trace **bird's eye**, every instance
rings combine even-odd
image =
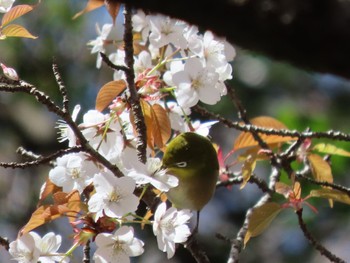
[[[177,164],[176,162],[176,166],[180,168],[183,168],[187,166],[187,162],[178,162]]]

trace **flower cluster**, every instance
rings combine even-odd
[[[212,105],[216,104],[226,92],[224,81],[232,78],[232,67],[230,63],[235,57],[235,50],[228,42],[215,36],[212,32],[208,31],[201,35],[197,27],[188,25],[184,22],[160,15],[145,15],[142,11],[138,11],[132,18],[133,23],[135,44],[135,60],[134,69],[136,77],[135,81],[140,95],[150,103],[159,103],[170,112],[169,116],[173,129],[182,132],[194,129],[192,123],[184,121],[191,112],[190,108],[194,106],[199,102]],[[98,53],[97,62],[97,67],[101,67],[101,57],[99,52],[107,52],[111,46],[118,47],[109,53],[109,58],[115,65],[124,66],[125,53],[121,36],[117,37],[115,31],[119,32],[123,30],[111,24],[105,24],[99,32],[99,36],[88,43],[92,53]],[[125,79],[125,73],[121,70],[116,70],[113,77],[116,80]],[[164,101],[164,97],[171,98]]]
[[[93,257],[96,262],[130,262],[130,257],[138,256],[143,253],[143,242],[134,236],[134,230],[130,224],[135,223],[151,225],[160,250],[167,253],[168,259],[174,256],[176,243],[184,243],[191,233],[187,224],[191,217],[191,211],[167,208],[165,203],[161,203],[156,210],[153,217],[141,217],[137,213],[139,203],[146,189],[150,186],[160,193],[166,192],[178,185],[178,179],[162,168],[162,163],[156,152],[161,151],[174,134],[190,131],[208,136],[210,127],[217,122],[202,123],[197,120],[192,121],[190,117],[192,107],[200,101],[207,104],[216,104],[226,92],[224,81],[231,78],[232,68],[229,62],[236,56],[233,47],[223,39],[218,38],[208,31],[201,35],[198,29],[183,22],[159,15],[145,15],[141,10],[132,16],[135,44],[135,83],[144,113],[147,129],[147,163],[140,162],[137,156],[133,116],[128,103],[128,92],[121,83],[126,83],[125,71],[119,70],[114,71],[113,79],[120,84],[121,90],[109,103],[109,112],[104,114],[102,110],[88,110],[82,117],[82,122],[78,126],[91,147],[107,161],[116,166],[125,175],[119,178],[87,153],[70,153],[57,158],[55,165],[49,173],[49,180],[64,193],[79,192],[84,200],[85,206],[79,219],[72,224],[76,233],[74,246],[86,244],[87,239],[95,240],[97,248]],[[61,240],[58,236],[49,236],[42,239],[56,238],[49,247],[43,248],[40,239],[36,233],[30,232],[11,243],[10,252],[14,259],[20,262],[51,262],[68,260],[67,257],[59,258],[56,252]],[[124,66],[125,53],[123,43],[115,32],[115,25],[105,24],[98,31],[99,36],[87,44],[92,47],[91,53],[98,53],[96,67],[100,68],[103,62],[100,52],[107,53],[111,62],[119,66]],[[62,121],[58,125],[60,142],[68,142],[69,147],[79,146],[80,140],[68,124]],[[73,121],[77,120],[81,107],[77,105],[74,109],[72,116]],[[83,222],[83,227],[78,226]]]
[[[40,262],[45,263],[64,262],[69,262],[69,258],[61,253],[56,253],[61,244],[61,236],[56,235],[52,232],[48,233],[42,238],[35,232],[30,232],[23,235],[15,241],[11,242],[9,251],[15,261],[16,260],[22,263],[35,263]]]

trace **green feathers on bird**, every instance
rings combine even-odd
[[[169,143],[163,157],[163,168],[167,169],[167,173],[174,175],[179,179],[179,184],[177,187],[170,189],[167,194],[168,198],[174,206],[180,209],[187,209],[199,211],[209,202],[214,193],[219,173],[219,165],[216,151],[209,139],[195,133],[187,132],[179,135]]]

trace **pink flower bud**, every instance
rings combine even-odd
[[[2,63],[0,63],[1,68],[2,67],[4,75],[8,78],[12,80],[18,81],[19,79],[17,72],[12,68],[8,67]]]

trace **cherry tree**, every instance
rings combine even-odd
[[[332,130],[325,131],[291,130],[282,122],[270,116],[259,116],[251,119],[230,82],[232,78],[232,64],[236,56],[236,48],[223,37],[184,21],[146,10],[134,9],[127,2],[123,6],[117,1],[89,0],[85,8],[75,15],[75,19],[105,5],[111,21],[98,27],[96,37],[87,43],[92,56],[96,56],[96,70],[102,70],[106,67],[113,71],[108,82],[101,87],[96,97],[95,106],[83,113],[80,105],[73,105],[68,95],[69,85],[65,84],[57,62],[52,62],[53,73],[62,101],[58,103],[40,89],[40,83],[28,83],[6,60],[1,63],[3,74],[0,78],[0,92],[5,93],[26,93],[57,117],[57,139],[62,145],[61,149],[46,155],[33,153],[26,149],[18,151],[30,161],[18,162],[0,162],[0,166],[5,168],[24,169],[39,165],[48,165],[47,178],[42,184],[37,204],[26,224],[20,228],[17,239],[9,240],[5,237],[0,237],[1,245],[6,248],[12,259],[18,262],[67,262],[77,260],[73,255],[76,250],[83,250],[83,257],[76,262],[130,262],[133,257],[141,259],[147,248],[147,242],[142,240],[142,231],[151,231],[160,251],[165,252],[167,259],[173,258],[178,248],[182,247],[189,251],[196,262],[213,262],[199,242],[200,236],[190,224],[193,210],[172,208],[166,196],[167,191],[179,184],[178,179],[162,168],[162,155],[169,141],[179,134],[185,132],[193,132],[209,137],[212,126],[222,126],[238,134],[229,151],[224,152],[222,145],[217,145],[220,173],[216,188],[225,188],[239,187],[243,192],[248,184],[255,184],[262,194],[247,211],[240,229],[235,233],[216,235],[222,242],[229,245],[226,262],[239,262],[243,248],[248,251],[250,240],[270,230],[269,226],[285,211],[293,211],[300,229],[311,246],[331,262],[346,262],[316,239],[304,220],[304,209],[317,214],[320,208],[311,202],[318,199],[332,207],[338,202],[350,204],[350,189],[335,182],[329,157],[334,155],[350,157],[350,152],[335,145],[335,141],[350,141],[348,133]],[[38,4],[33,6],[9,0],[0,1],[0,10],[2,17],[0,28],[0,38],[3,42],[12,37],[28,38],[32,41],[40,41],[37,36],[14,21],[30,12],[35,13]],[[70,249],[64,251],[60,248],[63,238],[59,233],[49,232],[41,237],[37,232],[38,228],[59,218],[67,218],[72,235]],[[234,121],[209,110],[207,106],[220,104],[223,98],[228,98],[236,110],[238,120]],[[267,178],[260,177],[257,163],[265,163],[271,168]],[[123,26],[116,22],[117,16],[123,16]]]

